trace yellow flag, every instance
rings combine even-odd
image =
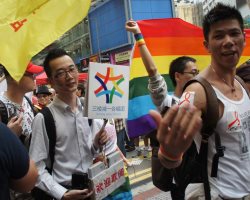
[[[57,39],[63,34],[82,20],[87,14],[90,7],[91,0],[20,0],[1,0],[0,7],[0,12],[2,17],[0,17],[0,63],[6,67],[10,74],[15,80],[19,81],[32,57]]]

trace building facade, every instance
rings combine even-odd
[[[183,19],[183,20],[195,25],[200,26],[201,26],[202,23],[203,11],[202,3],[196,3],[184,1],[179,1],[175,0],[175,9],[176,17]]]
[[[57,46],[64,48],[72,57],[78,66],[80,71],[87,71],[89,62],[98,62],[116,64],[125,65],[129,65],[129,61],[134,41],[134,36],[125,30],[125,22],[130,19],[138,20],[158,18],[170,18],[174,16],[174,8],[171,0],[96,0],[92,2],[91,7],[87,17],[81,22],[61,37],[57,42]]]
[[[221,3],[236,7],[236,0],[200,0],[201,3],[202,1],[203,7],[203,13],[205,14],[218,3],[221,2]]]

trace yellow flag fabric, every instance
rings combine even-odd
[[[1,0],[0,7],[1,16],[0,19],[0,63],[6,67],[10,74],[15,80],[19,81],[23,74],[31,58],[57,39],[63,34],[82,20],[87,14],[90,7],[91,0],[20,0]]]
[[[49,1],[50,0],[38,0],[34,1],[30,0],[1,0],[0,7],[0,14],[1,12],[0,21],[0,26],[15,21],[25,18],[27,16],[43,5],[45,3]]]

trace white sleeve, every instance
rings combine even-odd
[[[38,113],[33,121],[32,126],[32,135],[29,153],[30,154],[30,158],[34,161],[38,169],[38,172],[39,176],[37,181],[36,186],[50,195],[57,199],[61,199],[64,194],[67,190],[66,188],[62,187],[59,183],[55,182],[53,178],[45,168],[46,168],[46,164],[44,163],[50,163],[49,156],[49,141],[46,130],[43,115],[40,113]]]
[[[156,76],[149,77],[148,88],[151,98],[153,102],[157,107],[161,106],[163,102],[166,98],[167,92],[167,85],[164,78],[159,74],[154,75]]]

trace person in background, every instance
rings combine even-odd
[[[49,92],[51,93],[50,98],[51,103],[52,102],[56,94],[55,90],[53,88],[49,88]]]
[[[160,75],[144,40],[140,28],[136,22],[130,19],[125,26],[126,30],[134,34],[137,44],[139,48],[142,60],[149,77],[148,89],[152,100],[158,111],[163,115],[166,111],[169,108],[173,105],[178,103],[180,98],[182,94],[183,88],[186,83],[195,76],[198,75],[199,71],[197,68],[195,59],[191,57],[187,56],[180,56],[173,60],[170,64],[169,71],[169,75],[174,86],[175,87],[173,95],[169,95],[167,89],[167,85],[165,79]],[[150,137],[150,143],[152,147],[152,156],[157,157],[159,147],[159,143],[156,138],[156,130],[148,134],[148,137]],[[174,187],[171,191],[171,197],[174,199],[184,199],[184,191],[178,189],[178,187]],[[141,151],[139,147],[137,147],[139,144],[139,138],[137,138],[135,143],[138,150],[137,155],[141,155]]]
[[[125,142],[126,132],[124,119],[114,119],[114,121],[117,137],[117,145],[124,156],[126,157]]]
[[[33,106],[30,99],[24,95],[33,91],[35,87],[34,75],[43,72],[43,67],[33,64],[31,61],[27,66],[27,67],[22,77],[19,82],[12,78],[6,68],[3,67],[7,85],[7,90],[1,93],[0,98],[0,103],[6,108],[1,110],[0,114],[2,122],[6,124],[20,139],[27,149],[29,149],[30,140],[32,132],[31,125],[34,118],[34,113]],[[30,200],[32,198],[30,193],[19,193],[15,191],[11,191],[11,198],[14,199]]]
[[[38,86],[36,90],[36,95],[38,100],[38,104],[34,105],[34,106],[38,113],[40,111],[46,106],[50,103],[50,97],[51,93],[46,85],[41,85],[43,86]]]
[[[245,82],[247,86],[249,91],[250,91],[250,59],[244,63],[236,69],[236,75],[237,75],[241,78],[242,78],[244,82]]]
[[[9,189],[11,188],[13,191],[25,193],[30,191],[34,186],[38,176],[38,173],[35,165],[33,161],[29,159],[27,151],[20,141],[16,136],[10,129],[6,127],[6,125],[0,122],[0,158],[1,162],[0,169],[0,200],[9,200],[10,196]]]
[[[85,87],[83,83],[79,83],[77,87],[77,90],[76,95],[79,97],[82,104],[83,105],[84,105],[85,91]]]
[[[77,96],[80,97],[84,97],[85,95],[85,87],[83,83],[79,83],[77,89]]]
[[[38,100],[36,94],[36,89],[34,89],[31,97],[31,101],[34,106],[38,104]]]
[[[33,106],[31,102],[28,98],[25,98],[25,94],[29,92],[33,91],[35,86],[34,75],[43,72],[43,67],[34,65],[31,61],[28,65],[24,74],[20,81],[17,81],[12,78],[7,70],[3,67],[5,75],[7,84],[7,90],[0,95],[0,100],[5,106],[7,110],[7,121],[3,121],[13,132],[17,134],[26,146],[28,147],[32,130],[31,129],[31,124],[33,120],[34,116],[33,110]],[[3,119],[2,112],[1,114],[2,121]]]

